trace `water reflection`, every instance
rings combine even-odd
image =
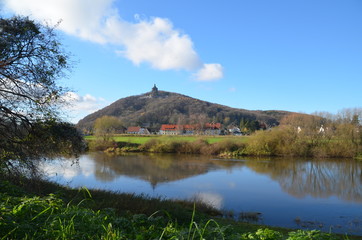
[[[134,155],[131,154],[123,156],[111,156],[101,153],[93,153],[88,156],[95,162],[94,174],[97,179],[101,181],[113,181],[121,175],[142,179],[149,182],[155,188],[159,183],[175,181],[206,173],[217,166],[215,162],[212,161],[208,158],[196,156],[178,155],[177,156],[168,154],[158,155],[144,155],[140,154]]]
[[[318,223],[317,227],[322,226],[323,230],[328,231],[333,228],[342,233],[348,232],[362,235],[362,162],[350,160],[321,160],[315,161],[284,159],[221,159],[195,155],[155,154],[132,154],[121,156],[112,156],[102,153],[90,153],[80,157],[77,165],[72,159],[65,159],[57,161],[49,161],[43,164],[43,169],[52,180],[75,187],[83,186],[93,188],[150,195],[148,196],[184,199],[197,199],[220,209],[233,211],[237,217],[242,211],[242,218],[250,217],[244,213],[262,213],[262,224],[290,227],[310,226],[314,228],[310,223]]]
[[[120,156],[111,156],[101,153],[90,153],[87,158],[93,162],[92,170],[96,180],[104,182],[112,182],[120,176],[126,176],[141,179],[150,183],[154,189],[161,183],[177,181],[195,176],[202,175],[214,170],[223,169],[229,172],[236,168],[246,167],[257,173],[265,175],[278,182],[282,189],[289,194],[298,198],[303,198],[307,196],[311,196],[317,198],[326,198],[334,196],[347,201],[362,203],[362,163],[351,160],[321,160],[313,161],[282,159],[266,160],[255,159],[244,160],[232,159],[234,160],[213,159],[203,156],[177,155],[170,154],[156,155],[141,155],[143,154]],[[75,175],[74,171],[71,175]]]
[[[268,175],[273,179],[279,182],[280,185],[284,191],[296,197],[301,198],[305,197],[309,195],[318,198],[327,198],[333,196],[338,196],[339,198],[347,201],[362,202],[362,166],[361,162],[346,159],[332,160],[314,160],[314,161],[279,159],[279,160],[259,162],[255,161],[248,161],[247,166],[256,172]]]

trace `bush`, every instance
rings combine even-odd
[[[284,239],[282,234],[279,232],[267,228],[265,229],[258,229],[255,233],[251,233],[243,234],[240,239],[243,240],[255,239],[256,240],[280,240]]]
[[[247,143],[245,151],[246,155],[267,156],[287,156],[310,157],[324,158],[325,157],[346,157],[351,158],[357,156],[359,152],[359,143],[357,138],[353,135],[353,131],[343,126],[337,126],[335,131],[332,133],[318,133],[318,131],[300,132],[298,134],[296,129],[290,126],[279,126],[267,131],[259,131],[252,135]]]
[[[139,147],[140,151],[160,153],[175,153],[194,154],[217,155],[223,154],[227,153],[232,154],[235,152],[243,152],[245,148],[245,144],[235,142],[230,140],[226,141],[222,141],[210,144],[204,139],[199,139],[195,141],[191,142],[187,141],[172,141],[174,140],[166,141],[161,141],[154,139],[152,139]]]
[[[91,151],[103,151],[110,148],[115,148],[117,147],[117,143],[114,141],[108,140],[110,141],[106,141],[102,139],[95,139],[97,140],[92,140],[88,142],[88,146]]]
[[[222,141],[211,144],[209,144],[202,146],[201,151],[202,154],[214,155],[218,155],[222,154],[224,155],[231,154],[245,148],[245,146],[243,143],[239,143],[229,140],[225,141]]]
[[[297,137],[296,133],[294,133],[292,129],[288,127],[277,127],[269,131],[259,131],[254,134],[250,139],[247,145],[246,152],[251,155],[261,156],[263,155],[270,156],[291,155],[295,154],[292,147],[297,141]]]
[[[331,234],[321,232],[317,230],[308,231],[298,230],[294,232],[290,232],[288,237],[287,240],[335,240],[340,239],[335,236]]]

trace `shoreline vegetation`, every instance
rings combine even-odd
[[[85,138],[89,143],[90,150],[105,151],[109,153],[120,154],[127,152],[175,153],[193,154],[216,155],[223,157],[252,156],[257,156],[272,157],[270,156],[287,157],[330,158],[351,158],[362,159],[362,126],[360,122],[362,114],[362,109],[357,108],[355,109],[345,109],[336,115],[325,113],[321,113],[314,115],[296,113],[287,115],[280,121],[279,125],[265,130],[253,130],[246,127],[241,120],[240,127],[243,133],[247,131],[248,135],[239,136],[227,135],[222,136],[218,135],[209,136],[205,135],[176,135],[172,136],[158,135],[116,135],[116,130],[122,121],[114,117],[107,116],[97,119],[96,123],[93,130],[93,135]]]
[[[0,178],[0,197],[1,201],[0,234],[1,239],[242,239],[298,240],[321,239],[342,239],[349,240],[362,238],[360,236],[348,235],[343,235],[321,232],[317,230],[303,230],[264,226],[242,222],[220,217],[220,212],[199,202],[172,200],[157,198],[152,198],[142,195],[138,196],[133,194],[116,193],[98,190],[78,189],[70,189],[48,181],[22,179]]]
[[[147,135],[114,135],[110,136],[106,139],[95,136],[86,136],[85,138],[91,151],[103,151],[110,154],[122,154],[130,152],[165,153],[191,154],[214,155],[227,158],[230,157],[253,156],[262,157],[299,157],[322,158],[353,158],[357,160],[362,160],[362,137],[356,138],[347,138],[344,136],[338,136],[332,137],[320,134],[312,136],[299,135],[293,128],[282,127],[266,131],[259,131],[250,136],[169,136]]]

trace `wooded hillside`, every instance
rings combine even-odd
[[[92,131],[95,120],[100,117],[108,115],[118,117],[123,122],[124,126],[142,126],[150,128],[152,130],[156,130],[160,128],[161,124],[188,124],[212,122],[219,122],[225,127],[231,125],[240,126],[241,121],[257,122],[266,126],[273,126],[278,125],[281,118],[290,113],[285,111],[253,111],[233,108],[200,100],[183,95],[175,93],[163,91],[152,91],[141,95],[133,96],[120,99],[102,109],[87,116],[78,122],[77,127],[87,132]]]

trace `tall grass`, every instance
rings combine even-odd
[[[245,151],[247,155],[256,155],[260,156],[264,155],[269,156],[295,156],[302,157],[331,158],[335,157],[342,158],[352,158],[357,156],[362,153],[362,138],[353,134],[354,129],[345,129],[345,127],[340,125],[333,133],[319,133],[315,131],[311,133],[298,133],[295,128],[288,126],[280,126],[268,131],[260,131],[251,136],[247,144]]]
[[[149,141],[146,143],[140,146],[140,150],[145,152],[166,153],[178,153],[195,154],[218,155],[227,152],[234,152],[245,147],[245,144],[228,140],[224,141],[216,142],[211,144],[207,142],[207,141],[203,139],[199,139],[193,142],[181,141],[159,141],[154,139]]]
[[[64,193],[50,194],[43,196],[29,194],[24,190],[4,181],[0,181],[0,239],[105,239],[109,240],[118,239],[185,239],[189,240],[198,239],[268,239],[272,240],[285,239],[291,240],[328,239],[348,239],[348,238],[318,231],[278,231],[267,228],[259,228],[255,231],[248,231],[241,225],[237,227],[224,223],[221,219],[217,220],[205,218],[200,219],[197,215],[196,205],[194,205],[185,222],[179,221],[178,216],[164,210],[156,211],[152,214],[117,212],[116,208],[102,207],[98,210],[90,207],[94,204],[98,205],[99,199],[93,197],[98,193],[84,189],[78,191],[78,196],[83,196],[83,200],[75,199],[67,203],[63,200],[65,196]],[[359,238],[351,236],[350,240]],[[127,205],[122,207],[127,210]]]

